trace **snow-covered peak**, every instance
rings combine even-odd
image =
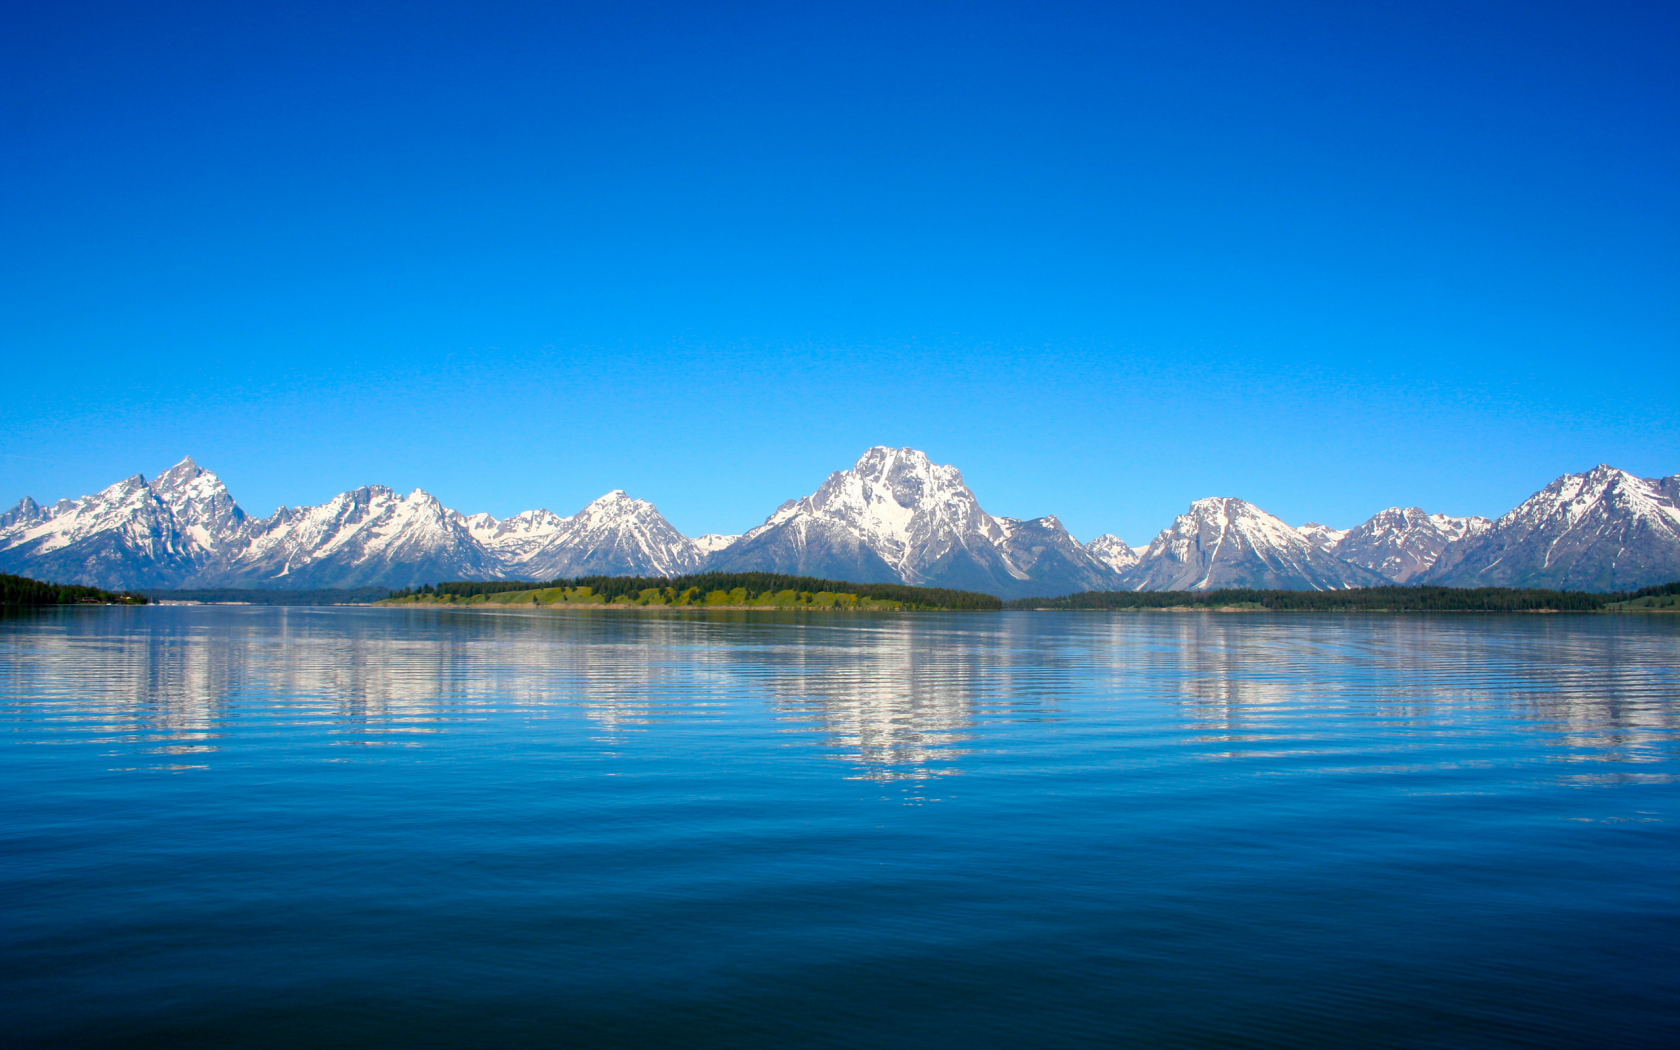
[[[1341,539],[1347,535],[1349,530],[1339,530],[1314,522],[1309,522],[1301,526],[1298,530],[1309,542],[1323,550],[1332,550]]]
[[[1237,534],[1284,549],[1297,549],[1307,542],[1300,532],[1248,501],[1237,498],[1202,498],[1193,502],[1187,517],[1223,530],[1228,534]]]
[[[723,550],[742,538],[742,534],[717,534],[713,533],[696,537],[693,541],[697,547],[708,554]]]
[[[1231,587],[1302,589],[1330,589],[1384,582],[1376,574],[1343,561],[1310,542],[1300,531],[1243,499],[1226,497],[1198,499],[1153,541],[1127,576],[1127,583],[1137,590],[1204,590]]]
[[[187,456],[153,480],[151,484],[153,489],[161,493],[179,490],[192,482],[205,472],[198,466],[191,456]]]
[[[57,551],[102,532],[119,531],[136,539],[143,536],[150,547],[173,549],[175,539],[166,520],[167,513],[147,485],[143,476],[137,474],[116,483],[92,495],[57,501],[49,513],[22,517],[5,531],[2,542],[6,548],[28,545],[36,556]]]
[[[573,519],[580,527],[589,528],[603,527],[612,523],[646,518],[650,514],[657,515],[657,509],[648,501],[632,498],[623,490],[613,490],[587,504]]]
[[[497,529],[501,534],[493,547],[506,573],[532,579],[550,579],[600,574],[675,576],[697,570],[706,552],[670,525],[650,502],[632,497],[622,490],[614,490],[590,502],[576,514],[566,519],[547,511],[532,511],[504,520]]]
[[[997,523],[986,515],[954,466],[936,465],[920,450],[879,446],[867,450],[849,470],[834,473],[813,495],[778,510],[765,525],[775,524],[801,515],[840,525],[856,532],[864,543],[906,580],[921,582],[917,567],[930,539],[945,537],[944,547],[965,537],[1000,532]]]
[[[1135,550],[1124,543],[1117,535],[1105,534],[1094,539],[1086,546],[1086,550],[1094,557],[1117,572],[1122,572],[1137,564],[1140,555]]]
[[[1564,475],[1500,518],[1495,524],[1502,528],[1515,523],[1573,525],[1598,510],[1612,509],[1639,516],[1660,519],[1670,518],[1674,512],[1673,499],[1664,495],[1664,479],[1645,479],[1605,464],[1601,464],[1582,474]]]
[[[1537,586],[1596,590],[1629,589],[1680,578],[1680,476],[1646,479],[1601,463],[1587,472],[1561,476],[1492,524],[1483,534],[1469,536],[1445,552],[1427,580],[1454,586]]]
[[[207,551],[214,551],[244,542],[247,518],[217,475],[202,469],[189,456],[152,481],[150,488],[169,509],[176,525],[193,543]]]
[[[13,509],[0,516],[0,532],[18,526],[33,524],[42,520],[49,514],[30,496],[23,496]]]
[[[720,571],[753,570],[811,575],[864,582],[893,581],[980,590],[1013,596],[1052,594],[1118,585],[1118,575],[1083,548],[1053,516],[1024,521],[987,515],[955,466],[935,464],[920,450],[879,446],[867,449],[851,468],[831,474],[812,495],[783,504],[761,524],[716,553],[709,566]]]
[[[1410,582],[1431,569],[1449,545],[1486,531],[1492,524],[1488,519],[1477,517],[1455,517],[1439,513],[1431,514],[1420,509],[1395,507],[1383,510],[1354,529],[1346,530],[1330,549],[1338,557],[1376,572],[1395,583]]]

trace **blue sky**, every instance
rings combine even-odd
[[[1557,475],[1605,461],[1648,476],[1680,471],[1680,8],[1672,4],[777,3],[773,4],[66,4],[14,8],[0,42],[0,349],[10,381],[0,428],[0,499],[78,495],[193,454],[258,514],[372,482],[427,489],[464,511],[573,510],[612,487],[652,500],[685,532],[741,531],[875,444],[912,445],[959,467],[993,514],[1057,514],[1083,539],[1111,530],[1139,544],[1200,495],[1240,495],[1289,520],[1350,525],[1391,504],[1497,515]]]

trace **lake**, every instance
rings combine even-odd
[[[8,1045],[162,1047],[1675,1047],[1680,1028],[1680,617],[1101,613],[830,614],[225,607],[60,608],[0,614],[0,993]]]

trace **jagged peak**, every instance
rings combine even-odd
[[[208,472],[201,469],[191,457],[187,456],[176,464],[154,478],[150,484],[152,490],[160,492],[173,492],[185,487]]]
[[[708,553],[714,553],[726,548],[742,538],[742,534],[726,534],[708,533],[697,537],[693,541],[698,548]]]
[[[105,497],[123,497],[148,488],[148,484],[143,475],[138,473],[113,484],[95,494],[92,498],[96,500]],[[76,503],[82,501],[70,501]]]
[[[1212,516],[1229,517],[1252,515],[1268,518],[1274,517],[1246,500],[1235,497],[1206,497],[1192,501],[1185,516],[1196,518],[1204,518]]]
[[[870,469],[878,469],[886,464],[897,462],[905,462],[912,466],[927,467],[934,466],[930,458],[922,451],[908,447],[896,448],[889,446],[882,445],[869,447],[858,459],[852,468],[856,471],[863,472]]]
[[[576,517],[582,517],[601,512],[634,513],[644,511],[656,511],[654,505],[647,501],[631,497],[623,489],[615,489],[591,501]]]
[[[22,497],[13,509],[0,515],[0,528],[9,528],[16,525],[38,523],[47,516],[38,503],[27,495]]]

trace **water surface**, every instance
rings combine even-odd
[[[472,613],[421,609],[154,607],[47,610],[0,617],[0,1007],[12,1046],[1180,1047],[1671,1046],[1680,1044],[1680,620],[1632,617],[1123,614]]]

